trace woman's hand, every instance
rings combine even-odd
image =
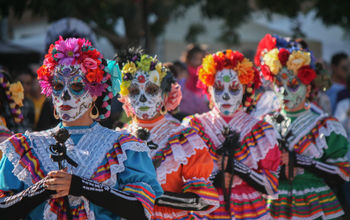
[[[64,170],[54,171],[49,172],[48,175],[49,179],[46,180],[45,183],[47,187],[48,190],[54,190],[58,193],[52,195],[52,198],[58,198],[63,197],[69,195],[70,187],[71,185],[72,175],[68,173],[66,167]]]

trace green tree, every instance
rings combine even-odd
[[[1,12],[0,17],[8,16],[11,9],[19,19],[26,10],[30,10],[37,15],[47,16],[49,21],[54,21],[66,17],[75,17],[84,21],[93,28],[95,32],[108,38],[116,48],[120,48],[132,45],[143,45],[148,50],[153,49],[155,38],[161,34],[172,15],[183,13],[185,9],[196,2],[195,0],[117,0],[29,0],[3,0],[0,2]],[[126,37],[120,35],[114,31],[115,24],[120,18],[124,20]],[[149,17],[153,17],[151,22]]]

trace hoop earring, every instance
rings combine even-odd
[[[54,118],[58,120],[59,118],[58,114],[57,113],[55,107],[54,109],[54,113],[53,111]]]
[[[165,115],[167,113],[167,109],[166,111],[164,104],[160,110],[160,114]]]
[[[99,117],[99,113],[98,109],[95,104],[96,103],[93,103],[93,107],[90,113],[90,117],[95,120],[96,119]],[[95,108],[96,114],[93,114],[93,111]]]

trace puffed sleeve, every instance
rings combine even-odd
[[[198,195],[202,201],[200,202],[207,204],[209,207],[205,210],[197,212],[200,214],[205,214],[209,213],[218,208],[219,204],[218,194],[215,188],[209,178],[212,172],[214,164],[213,160],[210,155],[205,144],[195,132],[192,128],[186,128],[186,134],[182,137],[187,138],[188,141],[179,141],[182,143],[191,143],[197,146],[183,146],[184,148],[189,147],[195,148],[195,154],[188,158],[187,164],[183,165],[182,169],[182,173],[184,181],[183,190],[184,193],[190,192]]]
[[[12,164],[5,155],[4,155],[0,162],[0,198],[3,198],[14,194],[23,190],[24,188],[24,183],[19,180],[18,179],[12,172],[14,168]]]
[[[327,135],[326,140],[328,147],[325,151],[325,152],[322,158],[320,158],[320,161],[323,162],[333,165],[337,166],[339,169],[339,174],[342,179],[346,181],[349,181],[350,173],[350,165],[348,160],[346,156],[348,152],[349,148],[349,143],[346,137],[341,134],[338,134],[334,132],[332,132],[328,137]]]
[[[280,164],[280,152],[277,140],[275,136],[275,132],[270,124],[264,121],[259,121],[252,129],[242,142],[243,146],[250,146],[249,148],[254,157],[258,162],[258,169],[255,171],[261,174],[265,177],[264,179],[266,192],[270,195],[276,194],[278,189],[278,179],[277,170]]]
[[[125,170],[118,175],[118,182],[120,182],[122,190],[131,194],[137,198],[141,203],[145,210],[146,216],[150,217],[153,211],[154,202],[156,198],[163,194],[163,191],[156,178],[156,173],[150,157],[148,156],[148,152],[139,152],[132,150],[126,150],[127,159],[124,164]]]

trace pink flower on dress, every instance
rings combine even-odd
[[[71,38],[64,40],[61,36],[60,39],[56,42],[55,47],[58,53],[53,56],[59,60],[58,62],[59,64],[68,65],[73,65],[76,63],[76,59],[80,57],[80,50],[81,46],[79,44],[78,39],[74,38]]]

